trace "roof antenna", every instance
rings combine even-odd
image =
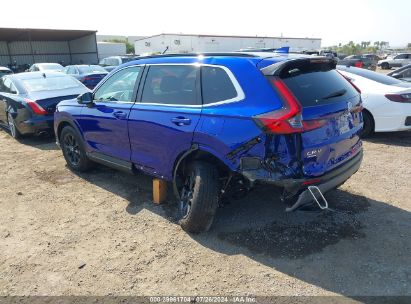
[[[42,74],[43,78],[46,78],[46,74],[44,73]]]
[[[161,53],[163,54],[167,53],[166,52],[169,48],[169,46],[165,47],[167,48]]]

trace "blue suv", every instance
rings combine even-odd
[[[180,225],[189,232],[200,232],[209,230],[219,203],[228,193],[251,189],[255,184],[268,183],[283,189],[282,199],[290,205],[288,210],[294,210],[313,201],[307,187],[316,185],[323,193],[338,187],[359,169],[362,159],[362,144],[360,138],[362,126],[362,105],[359,90],[335,70],[336,63],[333,59],[292,54],[258,53],[229,53],[225,54],[199,54],[162,55],[142,58],[123,65],[111,72],[95,89],[93,93],[86,93],[73,100],[60,102],[55,113],[55,133],[69,167],[76,171],[87,171],[95,162],[130,172],[139,171],[173,183],[174,191],[180,202]]]

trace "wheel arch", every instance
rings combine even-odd
[[[77,124],[71,121],[64,119],[60,121],[56,129],[56,134],[55,134],[58,141],[60,141],[60,136],[63,129],[67,126],[73,127],[79,134],[84,141],[84,139],[83,134]]]
[[[173,189],[176,196],[179,197],[177,186],[177,178],[179,174],[186,168],[188,164],[192,163],[194,161],[204,161],[214,165],[216,167],[220,177],[228,175],[233,171],[231,167],[220,158],[216,155],[210,151],[201,147],[197,144],[194,144],[190,149],[180,154],[177,158],[174,164],[172,180],[173,185]]]

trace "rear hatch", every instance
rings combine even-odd
[[[287,128],[283,129],[284,133],[298,135],[293,137],[295,141],[301,141],[295,143],[302,174],[306,177],[313,177],[320,176],[343,164],[354,156],[362,146],[359,136],[362,127],[361,104],[360,93],[340,74],[335,69],[335,62],[331,59],[306,59],[292,60],[271,66],[262,70],[284,101],[284,110],[294,109],[292,114],[285,117],[284,123],[288,124]]]

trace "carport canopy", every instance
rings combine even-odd
[[[98,31],[76,30],[66,30],[44,29],[16,28],[0,28],[0,41],[8,41],[6,42],[16,41],[69,41],[95,34]]]
[[[13,67],[14,70],[21,70],[25,66],[35,63],[46,62],[58,62],[66,64],[77,64],[81,63],[94,64],[98,63],[96,35],[97,31],[93,30],[38,29],[26,28],[0,28],[0,66],[6,66]]]

